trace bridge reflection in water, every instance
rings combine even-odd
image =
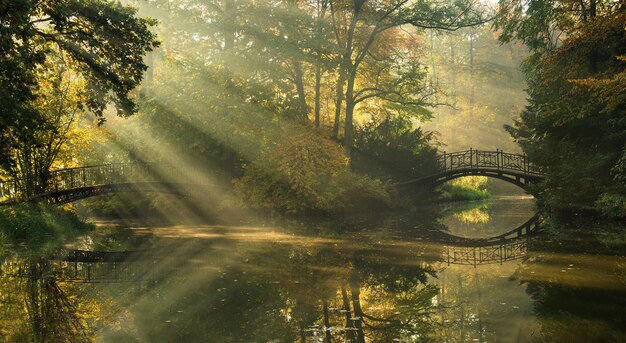
[[[443,259],[448,265],[452,264],[471,265],[478,266],[476,265],[499,263],[515,260],[522,259],[527,256],[527,251],[528,239],[525,238],[505,243],[501,245],[472,247],[444,246]]]
[[[148,251],[130,251],[114,252],[71,250],[64,249],[56,252],[52,258],[32,261],[16,260],[5,260],[0,263],[0,277],[37,278],[53,278],[60,281],[86,283],[108,283],[137,282],[156,279],[159,275],[164,278],[168,273],[163,270],[157,258]],[[540,216],[535,215],[525,223],[516,228],[498,236],[480,239],[473,239],[454,236],[443,232],[437,237],[431,237],[431,243],[443,244],[440,261],[447,264],[470,265],[477,266],[487,264],[501,263],[525,258],[527,254],[527,246],[530,237],[539,231],[541,220]]]
[[[538,233],[542,220],[539,215],[535,215],[527,221],[518,227],[503,234],[493,237],[481,239],[474,239],[458,237],[450,235],[449,239],[453,241],[453,244],[445,245],[443,251],[443,262],[450,264],[470,265],[477,266],[483,264],[492,264],[521,259],[526,258],[529,238]]]
[[[41,279],[51,278],[60,281],[86,283],[110,283],[137,282],[154,278],[158,270],[155,266],[155,261],[134,251],[130,252],[109,252],[73,250],[62,250],[53,257],[48,259],[40,258],[36,260],[5,260],[0,263],[0,277],[7,277]]]

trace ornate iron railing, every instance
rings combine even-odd
[[[144,264],[137,262],[83,262],[61,261],[47,261],[43,267],[39,264],[34,264],[22,261],[2,261],[0,264],[0,277],[8,278],[33,278],[52,277],[60,281],[89,283],[104,282],[134,282],[147,279],[152,275],[151,270]]]
[[[92,283],[103,282],[133,282],[151,279],[168,274],[168,270],[164,270],[158,265],[156,256],[148,250],[108,252],[104,251],[90,251],[67,249],[59,249],[47,258],[41,257],[35,260],[19,259],[14,256],[0,259],[0,277],[9,278],[32,278],[36,279],[47,278],[53,278],[59,281]]]
[[[475,266],[485,264],[501,263],[508,261],[522,259],[527,256],[527,238],[520,240],[510,241],[500,244],[496,244],[489,246],[466,247],[452,246],[445,246],[443,253],[443,261],[449,265],[452,264],[471,265]]]
[[[453,245],[446,245],[443,254],[443,259],[448,265],[452,264],[477,265],[481,264],[502,263],[507,261],[520,259],[526,257],[528,239],[539,231],[544,218],[540,214],[536,214],[527,221],[516,228],[500,235],[482,239],[459,238]]]
[[[542,169],[535,165],[529,162],[526,155],[508,153],[501,150],[492,151],[488,151],[469,149],[470,150],[449,153],[444,152],[438,156],[437,160],[439,168],[441,172],[451,171],[465,169],[488,169],[518,172],[529,175],[543,175]]]
[[[190,178],[190,171],[168,165],[152,163],[117,163],[111,164],[62,169],[51,171],[45,189],[42,193],[56,192],[93,186],[120,184],[131,182],[173,182]],[[17,180],[12,180],[0,181],[0,202],[28,198],[24,185],[28,184],[27,180],[21,179]]]
[[[102,165],[62,169],[51,171],[46,184],[40,194],[29,194],[23,185],[34,184],[25,179],[9,180],[0,181],[0,203],[10,201],[25,200],[33,196],[53,192],[57,192],[93,186],[119,184],[131,182],[161,182],[165,180],[169,182],[189,179],[189,169],[182,170],[174,166],[154,163],[117,163]],[[525,175],[536,176],[543,175],[542,170],[528,161],[528,158],[524,155],[503,152],[502,150],[488,151],[468,149],[470,150],[450,153],[443,152],[437,159],[440,172],[468,169],[482,169],[497,170],[521,173]]]

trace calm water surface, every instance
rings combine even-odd
[[[170,225],[121,225],[117,228],[103,227],[65,247],[98,253],[53,250],[35,254],[23,247],[5,249],[2,256],[0,340],[56,342],[73,341],[126,342],[529,342],[626,342],[626,258],[618,254],[562,248],[549,236],[526,237],[489,244],[472,244],[470,239],[496,236],[520,226],[535,214],[532,199],[504,196],[485,203],[464,204],[374,216],[362,215],[339,219],[306,219],[275,222],[251,221],[234,225],[200,224]],[[610,241],[623,240],[624,236],[601,238],[594,247]],[[464,245],[449,237],[466,238]]]

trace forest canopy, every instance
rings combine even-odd
[[[0,94],[3,105],[0,109],[0,166],[5,173],[15,178],[24,180],[22,187],[29,194],[42,190],[47,182],[47,174],[58,156],[60,146],[65,142],[69,127],[79,112],[88,110],[102,121],[105,109],[111,104],[115,105],[118,115],[127,116],[136,112],[136,102],[130,92],[139,85],[147,67],[143,60],[144,55],[158,45],[155,34],[149,28],[157,23],[153,20],[136,17],[136,8],[102,0],[81,1],[77,0],[55,1],[11,0],[0,3],[1,34],[0,39]]]
[[[535,189],[541,200],[551,208],[599,210],[610,216],[626,217],[626,190],[624,162],[626,158],[626,82],[626,6],[623,2],[590,0],[578,2],[562,1],[507,1],[502,3],[500,16],[496,26],[502,29],[501,40],[519,39],[526,43],[532,53],[524,64],[529,86],[529,103],[518,122],[509,130],[532,160],[546,169],[548,177]]]
[[[0,139],[2,178],[15,178],[27,196],[45,191],[51,169],[65,166],[119,162],[159,162],[203,169],[213,182],[233,191],[246,206],[291,212],[334,212],[366,206],[388,208],[402,196],[394,185],[433,173],[438,150],[467,148],[474,144],[489,149],[521,150],[548,175],[544,181],[530,189],[545,205],[598,210],[617,217],[626,214],[624,196],[623,74],[624,70],[624,5],[614,1],[566,1],[502,0],[495,11],[486,3],[468,0],[450,2],[395,0],[152,0],[144,1],[67,0],[61,1],[4,1],[0,7],[2,25],[0,78],[3,102]],[[528,104],[520,89],[528,87]],[[512,139],[501,128],[506,124]]]

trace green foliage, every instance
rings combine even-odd
[[[607,217],[620,218],[626,218],[626,197],[623,193],[621,194],[617,193],[605,192],[599,196],[594,205],[598,209]]]
[[[626,148],[622,153],[621,157],[612,169],[611,173],[613,176],[612,186],[607,188],[603,194],[601,194],[594,206],[599,209],[602,213],[608,217],[619,218],[626,218]],[[625,76],[626,76],[626,73],[621,73]]]
[[[356,130],[355,148],[352,166],[354,171],[377,177],[399,182],[415,179],[436,171],[436,149],[430,145],[433,136],[431,132],[425,133],[418,129],[413,129],[412,123],[408,118],[399,116],[390,116],[380,121],[372,120]]]
[[[140,82],[147,67],[143,61],[144,54],[157,45],[156,38],[149,28],[157,23],[153,19],[136,18],[136,8],[124,6],[117,2],[101,0],[66,0],[22,1],[11,0],[0,3],[0,20],[2,27],[0,42],[0,92],[3,105],[0,112],[0,174],[25,180],[21,187],[26,196],[42,191],[46,184],[49,170],[67,140],[77,114],[89,109],[102,123],[105,107],[114,105],[119,115],[128,116],[136,111],[135,101],[131,92]],[[67,82],[70,74],[73,82]]]
[[[452,185],[448,185],[450,186],[443,187],[443,191],[440,198],[445,201],[466,201],[483,200],[489,198],[490,194],[486,189],[481,190],[466,188]]]
[[[45,236],[53,236],[62,237],[68,235],[87,231],[93,229],[93,225],[87,224],[82,221],[73,213],[54,207],[28,203],[18,205],[0,207],[0,232],[8,241],[35,240],[39,239]]]
[[[390,197],[381,182],[350,172],[348,168],[348,159],[343,150],[338,144],[305,127],[300,127],[285,133],[284,140],[279,143],[275,143],[263,154],[263,158],[246,166],[243,176],[234,181],[235,190],[245,202],[255,207],[291,213],[312,212],[341,212],[369,206],[383,208],[390,207]]]
[[[15,87],[24,87],[22,95],[10,92],[16,105],[23,105],[37,86],[34,70],[43,67],[48,55],[55,50],[62,51],[75,65],[75,70],[83,75],[88,83],[87,87],[89,99],[86,104],[89,109],[100,116],[109,102],[115,103],[121,114],[129,115],[134,111],[134,102],[128,93],[140,82],[146,66],[143,62],[143,55],[157,45],[154,34],[150,32],[149,27],[155,24],[154,20],[136,18],[136,9],[113,2],[101,0],[80,1],[76,0],[58,1],[17,1],[12,0],[2,2],[0,9],[3,25],[2,41],[0,55],[9,59],[4,67],[12,66],[13,70],[3,69],[0,74],[8,77],[1,79],[4,86],[6,81],[20,81]]]
[[[487,177],[477,176],[471,176],[467,177],[463,177],[452,181],[445,184],[441,187],[442,191],[441,198],[443,200],[449,201],[482,200],[487,198],[490,196],[489,192],[486,188],[487,182],[488,181]]]
[[[329,187],[326,193],[329,199],[328,203],[332,206],[327,207],[329,212],[364,211],[370,210],[379,211],[388,209],[395,205],[392,200],[390,187],[386,186],[381,180],[374,179],[366,175],[361,175],[350,172],[344,172],[331,180]]]
[[[437,102],[450,105],[432,108],[433,120],[424,124],[424,128],[438,133],[438,140],[445,144],[445,150],[450,151],[466,150],[471,147],[488,150],[518,151],[519,147],[502,128],[506,124],[511,125],[525,106],[527,96],[524,91],[527,86],[519,65],[528,54],[528,49],[518,42],[501,43],[488,24],[479,27],[467,28],[452,32],[430,32],[424,38],[428,55],[429,81],[441,93],[436,95]]]
[[[556,1],[545,5],[553,6],[549,10],[531,11],[532,5],[526,14],[518,13],[511,20],[520,20],[521,16],[532,21],[535,16],[543,16],[537,19],[544,24],[528,27],[522,22],[507,24],[503,40],[515,37],[525,40],[534,53],[533,58],[527,61],[527,70],[529,82],[529,104],[514,127],[508,129],[528,155],[530,160],[547,171],[546,180],[532,189],[544,204],[555,209],[593,209],[615,216],[623,215],[623,196],[626,192],[626,185],[623,181],[624,170],[622,164],[626,142],[626,99],[623,91],[626,87],[626,33],[623,28],[626,17],[622,4],[598,2],[592,12],[589,8],[577,9],[578,3]],[[542,28],[549,23],[559,23],[568,37],[557,44],[541,34]]]

